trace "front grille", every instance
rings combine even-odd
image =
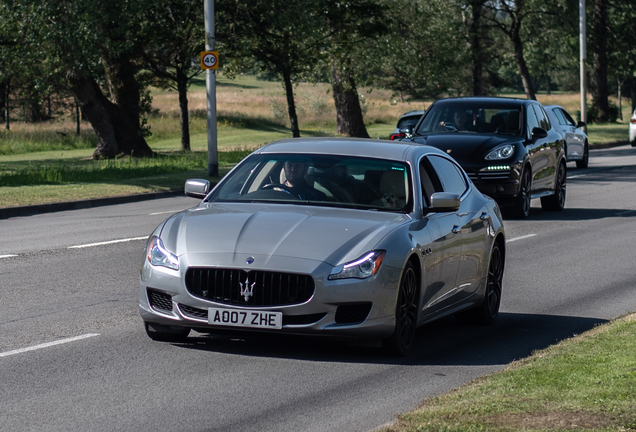
[[[313,296],[315,287],[312,276],[286,273],[259,271],[246,272],[242,270],[207,268],[188,268],[186,275],[185,284],[189,293],[196,297],[224,304],[254,307],[284,306],[304,303]]]
[[[282,326],[289,325],[308,325],[317,322],[326,316],[326,313],[319,313],[315,314],[303,315],[283,316]],[[193,307],[181,304],[179,304],[179,308],[184,315],[189,318],[208,321],[208,310]]]
[[[469,178],[473,181],[478,180],[486,181],[491,180],[507,180],[510,176],[509,170],[504,172],[492,172],[468,173]]]
[[[367,303],[354,304],[346,305],[342,305],[338,307],[336,312],[335,319],[336,323],[343,324],[347,324],[360,323],[364,321],[368,316],[372,306],[372,303]]]
[[[147,288],[147,293],[150,306],[154,309],[159,311],[168,312],[172,312],[172,299],[170,295],[154,290],[150,288]]]

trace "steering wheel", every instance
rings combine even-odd
[[[283,184],[279,184],[271,183],[265,185],[261,187],[261,190],[273,190],[283,192],[288,194],[296,198],[298,198],[296,194],[293,193],[289,187]]]

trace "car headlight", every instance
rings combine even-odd
[[[487,160],[501,160],[510,158],[514,154],[515,150],[515,145],[505,145],[495,149],[488,154],[485,158]]]
[[[151,265],[164,267],[175,270],[179,270],[179,264],[177,256],[166,249],[165,248],[161,239],[157,236],[153,236],[148,244],[147,251],[147,258]]]
[[[386,252],[386,251],[381,250],[369,252],[358,259],[336,267],[332,271],[328,278],[329,280],[351,278],[357,278],[362,279],[367,278],[377,273],[381,265]]]

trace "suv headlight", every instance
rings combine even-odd
[[[488,154],[485,158],[487,160],[500,160],[507,159],[514,155],[515,149],[515,145],[505,145],[495,149]]]
[[[153,236],[148,243],[147,252],[147,258],[151,265],[164,267],[175,270],[179,270],[179,264],[177,256],[166,249],[165,248],[161,239],[157,236]]]
[[[369,252],[358,259],[336,267],[332,271],[328,278],[330,280],[339,279],[354,278],[365,279],[377,273],[381,265],[386,252],[386,251],[381,250]]]

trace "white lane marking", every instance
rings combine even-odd
[[[70,246],[69,249],[76,248],[81,248],[92,247],[110,244],[127,242],[139,240],[144,240],[148,238],[148,236],[142,236],[144,237],[139,237],[123,239],[108,241],[89,244]]]
[[[0,259],[3,258],[15,257],[19,255],[12,254],[8,254],[6,255],[0,255]]]
[[[100,335],[98,334],[91,334],[93,333],[69,338],[62,339],[55,341],[41,344],[28,347],[0,353],[0,357],[6,357],[12,355],[19,354],[31,351],[50,347],[58,345],[72,342],[93,337]]]
[[[568,176],[567,179],[572,179],[576,178],[583,177],[587,176],[587,174],[580,174],[582,175],[578,175]]]
[[[530,238],[535,236],[538,234],[530,234],[526,235],[510,239],[506,240],[506,243],[514,242],[515,241]]]

